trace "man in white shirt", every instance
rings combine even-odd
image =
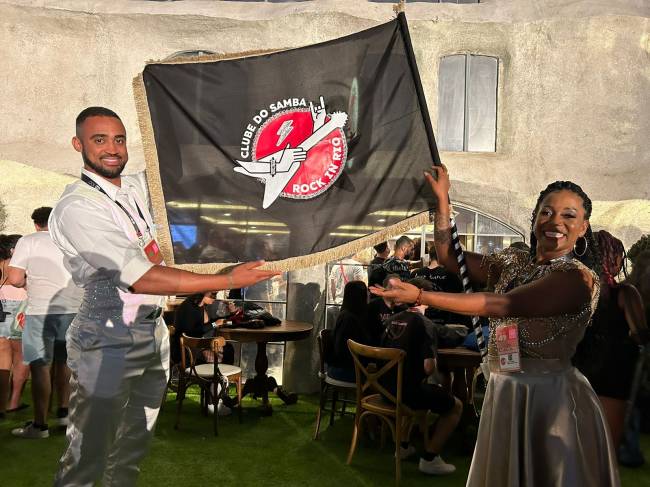
[[[329,298],[331,303],[341,304],[343,300],[344,289],[347,283],[351,281],[361,281],[366,282],[367,280],[362,264],[349,256],[334,264],[331,269],[328,280],[329,282]]]
[[[72,370],[70,412],[70,425],[67,431],[69,445],[61,460],[55,486],[92,485],[99,481],[106,487],[135,485],[139,470],[138,464],[145,455],[154,429],[168,375],[169,345],[167,330],[161,318],[162,296],[195,293],[246,287],[279,273],[258,269],[262,261],[239,265],[224,275],[202,275],[164,266],[156,240],[155,225],[145,203],[144,191],[135,178],[120,175],[128,159],[125,129],[117,114],[103,107],[89,107],[78,114],[72,146],[83,156],[82,180],[68,186],[56,206],[49,221],[52,238],[63,252],[74,281],[84,288],[84,296],[78,314],[68,330],[68,364]]]
[[[32,378],[32,394],[34,406],[34,419],[23,427],[12,430],[12,434],[19,437],[32,439],[47,438],[49,434],[47,417],[52,389],[51,385],[50,366],[54,362],[55,387],[58,401],[57,420],[58,425],[67,425],[70,371],[66,364],[66,353],[65,334],[80,305],[82,292],[73,282],[70,274],[65,267],[63,254],[53,242],[48,231],[48,218],[53,208],[43,207],[35,210],[31,215],[37,232],[21,238],[17,243],[9,265],[8,278],[9,283],[16,287],[26,287],[27,295],[27,302],[22,343],[23,359],[25,363],[29,364]]]

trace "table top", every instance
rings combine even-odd
[[[306,322],[287,320],[283,320],[281,324],[277,326],[266,327],[258,329],[236,328],[217,328],[216,334],[227,339],[243,342],[269,342],[294,341],[304,339],[310,336],[313,329],[313,325]]]
[[[470,367],[478,367],[481,362],[481,356],[479,352],[473,351],[460,346],[456,348],[442,348],[438,349],[438,357],[440,362],[447,365],[449,367],[459,367],[463,368]]]

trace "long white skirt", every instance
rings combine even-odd
[[[562,364],[556,360],[524,359],[522,373],[500,373],[494,370],[490,376],[481,415],[477,441],[467,482],[467,487],[575,487],[601,487],[620,486],[615,450],[611,441],[603,411],[597,396],[586,378],[570,364]],[[491,362],[491,369],[497,368]]]

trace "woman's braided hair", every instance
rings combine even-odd
[[[623,243],[618,239],[605,230],[599,230],[595,235],[601,256],[602,268],[602,276],[609,286],[613,287],[617,284],[616,277],[619,273],[625,256],[625,251]]]
[[[540,205],[546,196],[554,192],[565,190],[571,191],[582,199],[585,216],[587,220],[591,217],[592,209],[592,203],[590,199],[580,186],[570,181],[557,181],[548,185],[540,194],[532,214],[531,221],[530,244],[530,253],[533,258],[536,254],[537,239],[534,234],[534,228],[535,222]],[[584,237],[588,246],[585,252],[582,256],[575,255],[575,258],[600,275],[601,271],[600,256],[597,244],[592,232],[591,226],[589,224]]]

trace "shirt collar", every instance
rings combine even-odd
[[[103,189],[107,193],[109,197],[115,200],[121,188],[106,180],[100,176],[83,168],[82,169],[82,173],[91,179]]]

